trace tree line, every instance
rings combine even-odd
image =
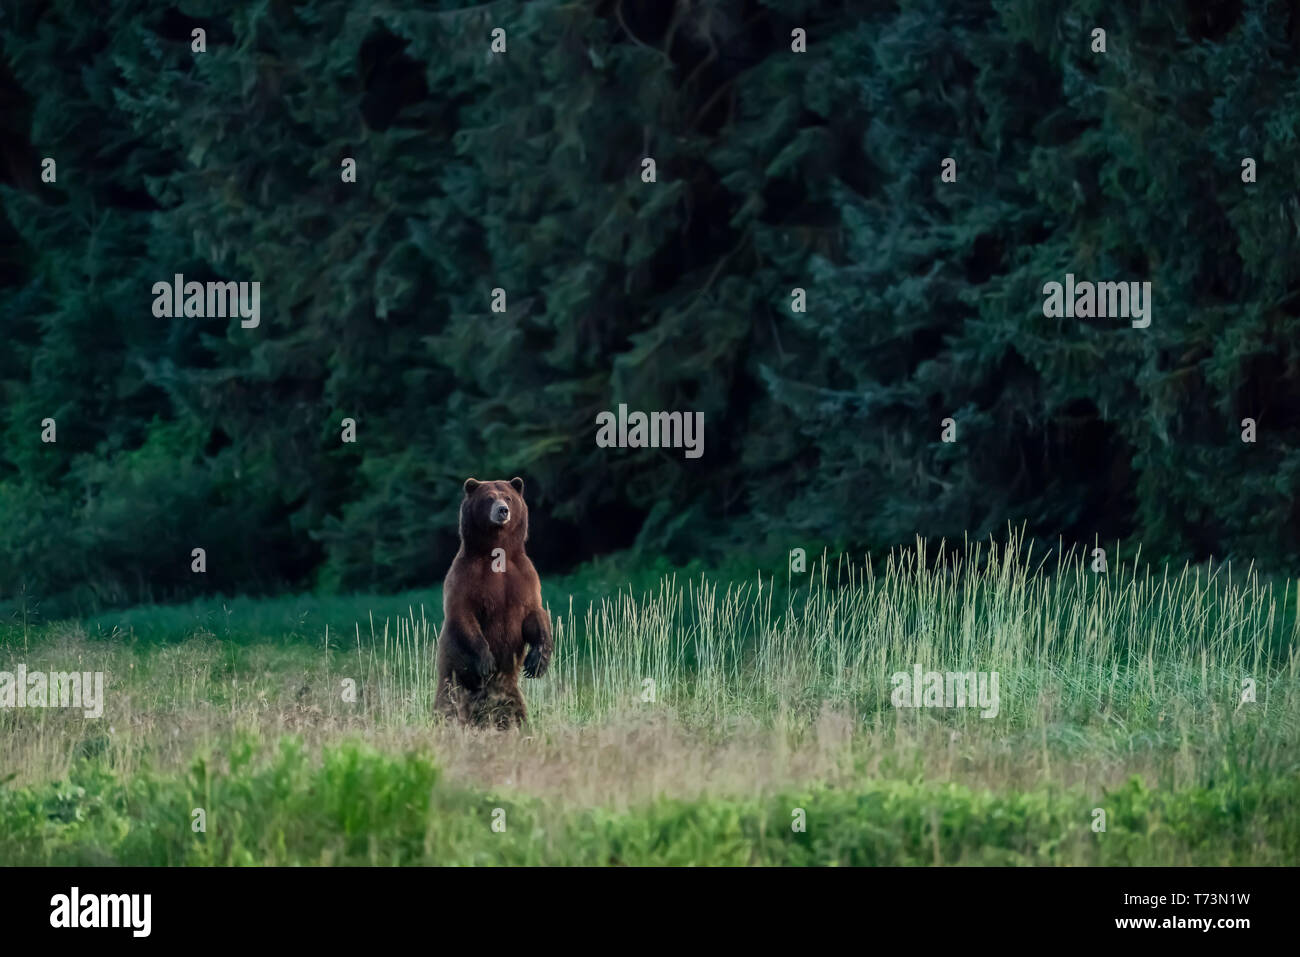
[[[462,480],[525,476],[533,515],[531,552],[545,571],[622,548],[673,561],[828,548],[878,549],[921,536],[988,536],[1015,522],[1048,541],[1140,540],[1146,556],[1171,559],[1248,558],[1280,571],[1300,568],[1300,265],[1298,16],[1289,4],[1256,0],[1130,10],[1099,2],[902,0],[868,10],[829,0],[394,2],[375,8],[340,0],[250,6],[108,0],[92,15],[76,0],[42,0],[0,13],[0,295],[8,341],[0,357],[0,591],[71,609],[200,593],[410,587],[439,579],[452,555]],[[1152,284],[1150,326],[1045,315],[1043,287],[1066,277]],[[597,443],[597,417],[621,406],[702,416],[703,455]],[[154,286],[179,274],[198,283],[260,283],[260,317],[153,314]],[[194,546],[208,552],[204,576],[190,571]]]

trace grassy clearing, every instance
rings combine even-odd
[[[1300,839],[1300,662],[1294,582],[1271,583],[1230,568],[1155,570],[1132,563],[1096,575],[1079,555],[1036,557],[1013,538],[1005,547],[966,546],[955,555],[902,551],[874,566],[818,565],[809,577],[730,582],[676,577],[610,594],[599,580],[545,585],[555,623],[558,657],[545,680],[524,683],[533,721],[523,736],[437,727],[431,719],[433,646],[441,613],[435,599],[296,599],[128,612],[94,621],[8,628],[0,644],[0,669],[105,671],[107,702],[102,720],[64,709],[0,709],[0,850],[29,859],[250,863],[349,861],[717,863],[1295,863]],[[890,675],[923,670],[999,673],[998,715],[981,718],[979,708],[894,708]],[[305,818],[299,787],[340,809],[356,804],[361,824]],[[190,810],[202,805],[215,823],[204,837],[190,832]],[[508,810],[510,837],[492,832],[485,808]],[[808,834],[789,830],[794,807],[808,811]],[[1107,811],[1107,832],[1092,832],[1093,808]],[[344,681],[356,682],[356,701],[344,700]],[[1245,681],[1254,681],[1254,702],[1242,701]]]
[[[1043,789],[999,795],[950,784],[875,780],[842,790],[816,785],[772,795],[739,799],[655,800],[632,811],[609,810],[448,785],[426,753],[389,754],[358,744],[327,747],[319,763],[309,760],[298,740],[286,738],[272,755],[259,755],[255,743],[240,737],[220,774],[199,759],[187,775],[138,774],[129,779],[83,764],[68,783],[0,793],[0,859],[17,864],[235,865],[426,864],[722,865],[1105,864],[1287,864],[1300,853],[1294,818],[1300,779],[1277,779],[1249,787],[1152,792],[1135,779],[1105,796],[1109,827],[1103,836],[1088,827],[1093,800],[1080,792]],[[196,807],[210,814],[201,833],[186,826]],[[802,812],[806,828],[791,827]]]

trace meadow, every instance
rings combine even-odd
[[[546,678],[522,682],[531,717],[523,734],[442,726],[433,720],[433,651],[442,612],[437,589],[394,595],[221,600],[123,610],[77,621],[45,621],[23,608],[0,631],[0,670],[103,671],[106,701],[101,719],[63,708],[0,708],[0,864],[291,864],[888,865],[1293,864],[1300,860],[1300,667],[1297,583],[1230,566],[1151,567],[1138,556],[1097,573],[1082,552],[1037,554],[1012,534],[1006,541],[896,551],[872,561],[822,556],[804,574],[642,570],[599,564],[542,583],[554,622],[557,656]],[[999,675],[996,716],[968,707],[895,707],[891,675],[922,669]]]

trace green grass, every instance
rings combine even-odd
[[[136,609],[83,622],[12,625],[0,635],[0,669],[104,670],[108,701],[99,721],[61,709],[0,709],[0,860],[41,862],[198,863],[982,863],[1029,864],[1296,863],[1300,855],[1300,694],[1295,585],[1228,568],[1150,569],[1133,562],[1097,575],[1079,555],[1035,557],[1013,538],[1003,547],[966,545],[955,554],[901,551],[874,565],[820,564],[808,575],[721,582],[706,574],[643,576],[622,589],[611,566],[543,584],[555,621],[557,657],[546,679],[524,683],[532,724],[522,736],[439,727],[432,721],[433,649],[441,613],[436,592],[387,597],[295,598]],[[890,676],[919,664],[926,670],[999,673],[999,708],[994,718],[974,708],[894,708]],[[189,830],[194,807],[207,810],[207,833]],[[790,831],[793,808],[807,811],[807,833]],[[490,828],[495,807],[506,809],[506,832]],[[1096,809],[1106,812],[1106,831],[1092,830]]]
[[[489,865],[714,865],[1121,864],[1288,864],[1300,856],[1300,836],[1294,821],[1300,778],[1278,778],[1245,787],[1193,788],[1171,793],[1153,792],[1134,779],[1100,798],[1108,817],[1105,833],[1092,830],[1092,798],[1044,786],[1003,796],[950,783],[870,781],[848,791],[819,786],[751,799],[657,800],[630,813],[581,808],[445,784],[434,761],[424,753],[389,755],[355,742],[327,748],[320,763],[309,761],[299,740],[286,738],[272,755],[258,755],[253,744],[241,740],[226,772],[216,775],[202,759],[187,774],[119,776],[84,762],[68,782],[0,793],[0,858],[11,864],[235,865],[404,864]],[[195,830],[195,809],[204,809],[204,830]]]
[[[91,640],[119,640],[144,646],[169,644],[193,638],[213,638],[240,645],[268,643],[291,644],[307,642],[319,645],[328,629],[335,644],[351,642],[358,629],[368,635],[371,619],[381,624],[409,615],[412,609],[424,608],[430,617],[441,619],[441,583],[426,588],[387,595],[357,594],[335,595],[301,594],[271,598],[217,597],[170,605],[146,605],[104,612],[78,623]],[[703,568],[670,569],[665,565],[629,566],[626,561],[616,557],[590,563],[573,575],[546,579],[544,583],[548,596],[563,596],[582,606],[620,591],[641,595],[656,588],[664,572],[699,573]],[[0,644],[35,640],[51,626],[42,619],[38,600],[28,598],[9,602],[13,609],[8,621],[0,625]]]

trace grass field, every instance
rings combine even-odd
[[[0,670],[104,672],[106,701],[100,719],[70,708],[0,708],[0,863],[242,864],[1293,864],[1300,861],[1300,684],[1295,582],[1271,582],[1234,567],[1153,569],[1134,561],[1099,575],[1081,555],[1036,555],[1014,539],[930,555],[911,549],[868,566],[818,562],[809,574],[716,579],[706,573],[642,580],[619,589],[607,568],[542,583],[555,623],[557,656],[547,677],[523,683],[532,719],[524,734],[441,727],[432,720],[432,653],[442,611],[437,590],[402,596],[244,600],[130,610],[75,623],[13,618],[0,637]],[[997,673],[998,707],[895,707],[892,675],[922,671]]]

